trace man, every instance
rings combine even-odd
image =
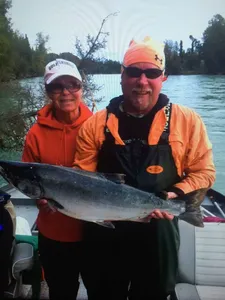
[[[107,108],[97,113],[83,124],[78,134],[74,166],[85,170],[112,173],[125,173],[125,183],[140,189],[161,195],[165,195],[169,199],[190,195],[189,200],[195,199],[198,205],[203,199],[202,193],[192,193],[197,190],[206,190],[212,185],[215,179],[215,170],[212,158],[212,147],[207,135],[205,127],[200,117],[192,110],[183,106],[171,104],[166,96],[160,93],[164,79],[165,63],[164,46],[147,37],[141,42],[131,41],[129,48],[126,52],[123,60],[121,82],[123,95],[111,100]],[[151,214],[149,223],[121,222],[114,222],[115,229],[105,228],[87,221],[85,234],[86,246],[83,259],[83,280],[88,292],[89,300],[110,299],[124,300],[157,299],[164,300],[173,292],[176,281],[178,263],[179,235],[177,218],[167,213],[156,210]]]

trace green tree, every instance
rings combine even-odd
[[[12,5],[12,1],[10,0],[0,0],[0,32],[10,32],[11,30],[11,24],[10,19],[6,16],[8,12]]]
[[[178,43],[171,40],[166,40],[165,43],[165,47],[166,65],[166,73],[168,74],[172,74],[172,75],[176,74],[176,75],[181,73],[181,64],[180,51],[178,45]]]
[[[182,64],[183,62],[184,51],[183,48],[183,42],[181,39],[179,46],[179,56],[180,58]]]
[[[47,50],[46,45],[49,40],[49,36],[47,35],[45,36],[42,32],[38,32],[36,36],[36,41],[35,50],[33,50],[32,61],[32,68],[33,74],[35,74],[37,76],[42,76],[44,72],[44,68],[46,63],[47,58],[47,54],[48,48]]]
[[[208,22],[208,26],[204,32],[203,35],[203,56],[208,73],[213,74],[225,74],[225,20],[221,15],[217,14]]]
[[[8,10],[11,8],[11,1],[9,0],[0,0],[0,82],[3,81],[11,79],[13,74],[12,67],[13,62],[11,56],[12,49],[11,40],[12,31],[11,30],[11,25],[10,21],[7,17]]]
[[[11,7],[11,1],[7,0],[0,0],[0,82],[7,81],[18,78],[26,77],[30,77],[31,62],[31,58],[32,54],[27,35],[23,36],[17,31],[13,31],[11,27],[11,20],[7,16],[8,11]]]
[[[0,84],[0,150],[6,150],[21,151],[24,140],[24,137],[34,120],[37,110],[41,108],[44,100],[35,95],[32,90],[28,87],[22,87],[18,81],[13,81],[9,82]]]
[[[15,76],[15,78],[25,78],[30,76],[32,64],[32,52],[27,35],[23,36],[17,31],[13,33],[12,46],[13,69],[13,72]]]

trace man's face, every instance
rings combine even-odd
[[[77,109],[79,105],[82,100],[82,86],[80,81],[70,76],[62,76],[54,80],[47,87],[47,92],[49,97],[52,101],[55,108],[60,110],[64,112],[72,112]]]
[[[143,73],[138,77],[131,77],[131,74],[125,69],[122,74],[122,79],[121,84],[124,97],[124,107],[127,112],[139,114],[144,114],[149,112],[153,108],[157,101],[162,87],[163,78],[163,74],[160,74],[157,78],[153,79],[149,78]],[[129,66],[130,67],[135,67],[144,70],[149,69],[158,69],[154,64],[148,63],[136,63]]]

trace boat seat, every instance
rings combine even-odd
[[[225,300],[225,223],[204,223],[205,227],[203,228],[197,228],[183,221],[179,221],[179,225],[181,242],[179,253],[179,271],[177,283],[175,290],[177,300]]]
[[[27,271],[32,270],[34,257],[33,259],[33,246],[27,243],[20,243],[14,245],[13,250],[11,264],[11,277],[10,284],[4,294],[6,298],[16,298],[20,296],[22,284],[22,277],[23,271]]]
[[[17,236],[23,235],[30,236],[32,235],[30,229],[29,224],[26,219],[18,216],[16,218],[16,243],[13,250],[12,261],[12,275],[14,279],[18,280],[22,271],[27,270],[31,270],[33,265],[33,258],[34,254],[33,247],[30,243],[22,242],[18,243],[17,238]]]
[[[11,255],[11,266],[9,274],[10,276],[9,285],[7,289],[4,293],[5,298],[16,298],[20,296],[23,291],[23,284],[32,285],[33,298],[38,299],[40,291],[40,278],[39,274],[40,272],[37,259],[37,255],[36,251],[37,245],[37,237],[32,236],[29,224],[26,219],[20,217],[16,217],[16,224],[15,241],[14,239]]]

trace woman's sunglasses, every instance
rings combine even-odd
[[[62,93],[64,89],[66,89],[70,92],[72,93],[76,92],[82,88],[82,84],[77,82],[70,82],[72,83],[64,84],[58,83],[54,83],[47,85],[46,86],[46,91],[50,93],[57,94],[58,94]]]
[[[123,66],[124,70],[128,77],[133,78],[139,78],[143,73],[149,79],[155,79],[162,75],[163,71],[159,69],[156,68],[142,69],[135,67],[127,67]]]

